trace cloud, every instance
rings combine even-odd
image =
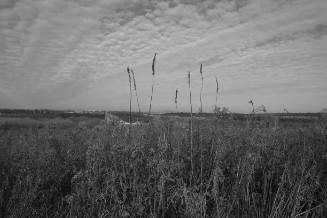
[[[0,3],[0,9],[12,9],[14,7],[18,0],[2,0]]]
[[[312,95],[327,96],[327,90],[322,87],[322,81],[327,81],[324,73],[326,53],[326,15],[327,3],[323,0],[310,1],[306,0],[206,0],[202,1],[190,0],[151,1],[147,0],[18,0],[0,2],[0,81],[6,84],[6,92],[16,92],[9,98],[24,99],[34,107],[71,108],[78,107],[127,109],[125,99],[128,95],[126,87],[126,67],[131,66],[135,69],[144,109],[147,104],[151,80],[151,61],[154,53],[158,52],[156,91],[155,110],[173,108],[171,101],[171,90],[181,89],[181,94],[186,94],[185,79],[186,72],[190,70],[194,76],[193,88],[196,93],[199,89],[198,68],[200,63],[204,64],[206,80],[206,106],[208,110],[214,97],[214,84],[211,78],[217,74],[222,82],[226,98],[223,103],[227,104],[232,108],[242,108],[240,101],[235,99],[251,98],[259,92],[269,96],[277,92],[280,99],[276,102],[275,109],[285,102],[283,95],[294,96],[299,92],[304,90]],[[181,100],[181,108],[186,109],[187,101]],[[258,99],[264,99],[264,95],[258,95]]]

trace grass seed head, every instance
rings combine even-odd
[[[188,83],[190,87],[190,70],[188,73]]]
[[[137,89],[136,84],[134,71],[131,69],[130,70],[132,74],[134,86],[135,92]]]
[[[157,53],[156,52],[153,58],[152,67],[152,74],[154,77],[155,73],[155,65],[156,57]]]

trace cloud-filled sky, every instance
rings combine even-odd
[[[142,110],[148,110],[151,91],[151,64],[154,53],[158,53],[157,57],[153,107],[154,111],[174,111],[175,89],[179,90],[178,102],[180,110],[188,110],[188,95],[187,72],[191,71],[192,100],[196,110],[200,106],[199,95],[201,84],[199,67],[202,62],[204,79],[203,102],[205,111],[211,111],[214,104],[216,87],[215,76],[217,76],[220,84],[220,91],[218,101],[219,106],[225,106],[236,112],[248,112],[252,110],[248,102],[251,98],[256,105],[265,105],[270,112],[281,112],[285,107],[291,112],[319,111],[327,105],[327,0],[119,0],[0,0],[0,108],[100,109],[121,110],[129,110],[129,87],[126,69],[128,65],[134,69]],[[133,108],[137,110],[135,96],[133,96]]]

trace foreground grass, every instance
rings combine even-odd
[[[21,127],[17,121],[0,125],[0,216],[17,217],[327,217],[326,209],[327,189],[327,128],[323,122],[300,127],[284,127],[277,130],[259,127],[248,127],[236,121],[195,121],[193,127],[193,154],[194,174],[191,178],[190,135],[186,119],[159,118],[141,127],[132,128],[110,125],[97,121],[72,122],[67,120],[55,122],[33,122],[31,126],[26,119]]]

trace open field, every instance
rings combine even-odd
[[[28,116],[9,116],[0,118],[0,215],[7,217],[326,217],[327,181],[327,122],[322,116],[305,122],[303,118],[280,121],[278,128],[267,124],[266,118],[246,119],[236,119],[237,115],[217,118],[213,115],[201,117],[194,116],[192,144],[190,136],[189,118],[185,116],[169,115],[154,115],[140,126],[132,127],[105,122],[102,116],[88,115],[52,116]],[[123,119],[125,113],[115,114]]]
[[[327,218],[327,18],[327,0],[95,0],[0,0],[0,218],[99,218]]]

